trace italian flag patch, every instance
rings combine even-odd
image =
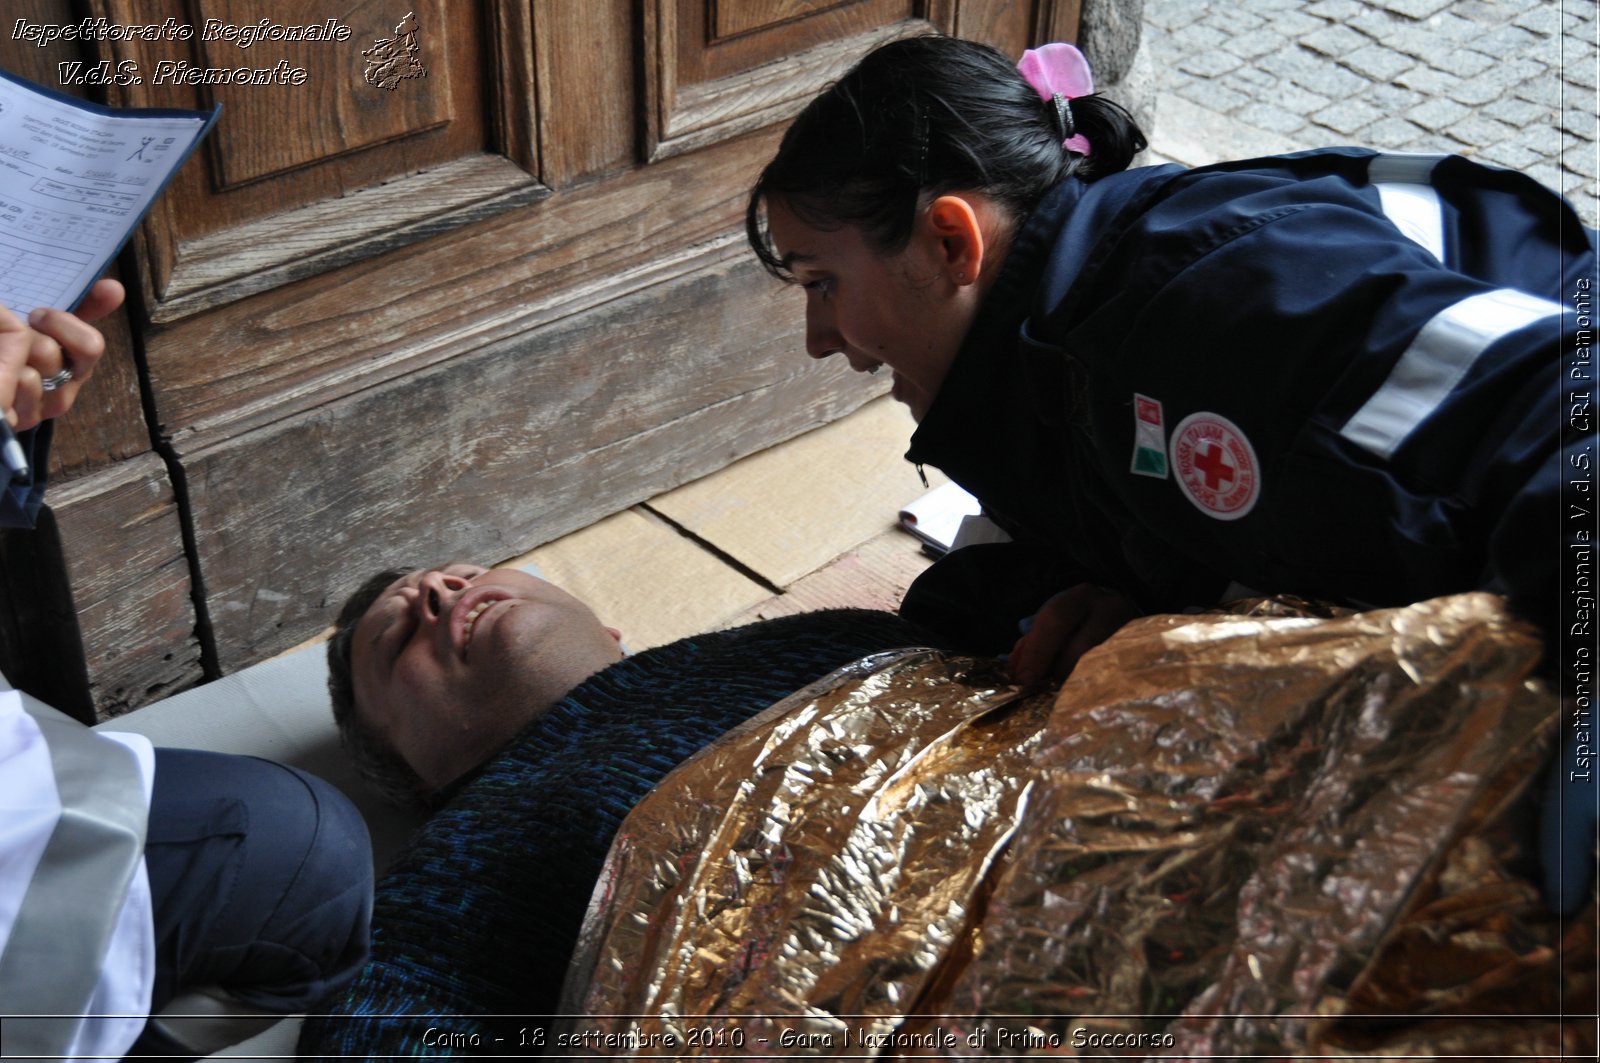
[[[1169,470],[1162,404],[1157,400],[1135,393],[1134,398],[1135,428],[1134,448],[1130,470],[1133,474],[1162,479],[1168,478]]]

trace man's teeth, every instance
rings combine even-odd
[[[486,601],[474,607],[466,616],[463,631],[463,652],[470,643],[475,625],[479,616],[495,603]]]

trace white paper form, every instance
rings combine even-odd
[[[113,110],[56,95],[8,75],[0,76],[0,301],[22,317],[38,305],[73,309],[118,252],[164,186],[215,119],[215,114],[172,110]]]

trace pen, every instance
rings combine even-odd
[[[15,482],[25,481],[31,476],[28,459],[9,422],[0,415],[0,454],[11,473],[11,480]]]

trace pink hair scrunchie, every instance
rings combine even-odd
[[[1024,52],[1017,65],[1018,72],[1046,103],[1054,101],[1063,119],[1063,125],[1070,130],[1076,127],[1071,115],[1069,100],[1093,93],[1092,75],[1087,60],[1076,46],[1064,43],[1051,43]],[[1091,150],[1088,140],[1082,134],[1073,134],[1064,139],[1063,148],[1088,156]]]

